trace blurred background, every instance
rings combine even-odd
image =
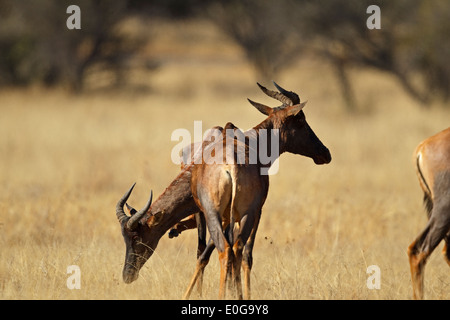
[[[450,5],[444,0],[355,1],[263,0],[226,1],[212,0],[171,0],[65,1],[15,1],[1,0],[0,5],[0,83],[1,87],[39,85],[47,87],[63,87],[78,93],[100,87],[113,87],[117,90],[134,89],[148,90],[152,89],[152,79],[157,77],[156,70],[178,63],[194,63],[199,61],[213,65],[235,62],[241,58],[251,66],[254,78],[260,80],[277,79],[282,72],[299,72],[293,67],[299,59],[315,56],[331,64],[346,108],[350,111],[357,109],[358,99],[349,70],[354,67],[375,69],[393,75],[405,92],[425,107],[434,102],[449,102],[450,68],[447,60],[450,53]],[[81,30],[69,30],[64,26],[67,18],[66,9],[71,3],[81,7]],[[367,7],[374,3],[381,7],[381,29],[370,30],[366,27]],[[131,75],[137,71],[143,73],[139,82]],[[231,44],[236,51],[226,53],[227,44]],[[206,52],[208,43],[212,52]]]
[[[164,236],[136,282],[126,286],[121,278],[125,248],[115,214],[116,202],[135,180],[137,184],[129,201],[134,207],[142,207],[151,188],[159,196],[181,170],[171,160],[171,151],[180,141],[171,141],[171,133],[182,127],[193,133],[195,120],[201,120],[203,130],[231,122],[245,131],[265,119],[245,98],[275,107],[279,103],[261,93],[256,81],[272,89],[272,80],[308,101],[305,112],[309,124],[334,157],[330,165],[316,166],[310,158],[287,154],[281,156],[278,173],[270,178],[271,186],[256,239],[252,277],[252,296],[256,299],[409,299],[412,295],[406,248],[426,225],[426,215],[422,206],[422,194],[416,177],[412,155],[420,141],[450,126],[450,2],[446,0],[399,0],[393,1],[325,0],[127,0],[53,0],[25,1],[0,0],[0,248],[0,299],[180,299],[195,268],[196,231],[187,231],[174,240]],[[450,285],[448,267],[437,248],[427,264],[425,294],[430,299],[449,299]],[[215,252],[205,273],[203,298],[216,300],[219,268]],[[79,265],[81,272],[81,290],[69,290],[66,285],[68,265]],[[76,4],[81,9],[81,29],[68,30],[66,7]],[[368,290],[366,268],[376,264],[381,270],[381,290]],[[371,14],[365,13],[369,5],[381,7],[381,29],[368,30],[366,23]]]

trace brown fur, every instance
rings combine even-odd
[[[439,243],[444,239],[446,243],[443,252],[446,261],[450,266],[450,249],[449,245],[450,239],[450,128],[449,128],[421,142],[416,149],[414,155],[416,166],[416,170],[419,180],[420,185],[424,193],[424,200],[427,211],[427,215],[429,219],[426,227],[416,239],[411,244],[408,248],[408,252],[410,265],[413,288],[413,297],[416,299],[423,299],[424,293],[424,278],[423,273],[428,258]]]
[[[191,167],[187,166],[172,182],[152,205],[146,215],[140,221],[135,230],[127,230],[126,221],[121,222],[122,232],[126,246],[126,253],[125,262],[123,270],[123,279],[127,284],[137,279],[140,269],[147,260],[153,253],[156,248],[161,237],[175,224],[198,210],[190,191]]]

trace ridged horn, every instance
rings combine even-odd
[[[120,223],[126,219],[129,217],[125,214],[125,213],[123,208],[131,193],[136,183],[134,183],[131,187],[122,197],[118,202],[116,206],[116,215],[119,222]]]
[[[289,106],[293,105],[294,104],[292,100],[290,98],[283,94],[275,91],[270,90],[261,85],[262,84],[257,83],[257,84],[262,91],[267,95],[270,97],[275,99],[283,103],[284,105]]]
[[[298,95],[294,92],[285,90],[285,89],[280,86],[274,81],[273,82],[278,91],[282,94],[287,97],[292,101],[293,105],[298,104],[300,103],[300,99]]]
[[[141,210],[137,212],[133,215],[131,217],[128,221],[127,223],[127,227],[129,230],[133,230],[137,227],[139,222],[144,215],[146,214],[150,207],[152,203],[152,198],[153,194],[152,191],[151,191],[149,199],[146,205]]]
[[[247,99],[257,110],[266,115],[268,115],[272,112],[272,108],[257,102],[253,101],[249,99]]]

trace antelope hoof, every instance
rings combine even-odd
[[[178,237],[179,233],[176,229],[171,229],[168,234],[169,238],[171,238]]]

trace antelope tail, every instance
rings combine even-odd
[[[433,203],[431,194],[431,190],[423,174],[420,165],[421,155],[419,152],[416,158],[416,166],[418,177],[419,177],[420,183],[423,187],[424,195],[423,200],[425,208],[427,213],[427,217],[430,218],[431,212],[433,208]]]

